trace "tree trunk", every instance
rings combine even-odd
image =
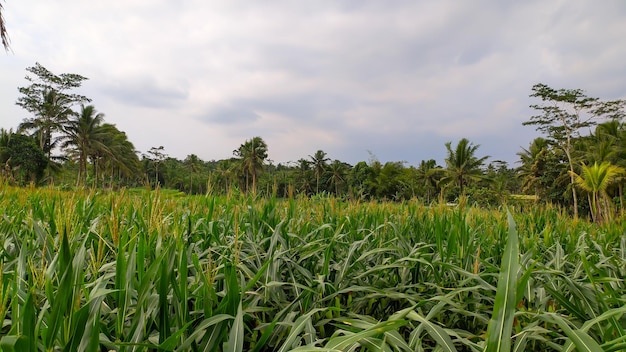
[[[570,168],[570,183],[572,191],[573,201],[574,218],[578,218],[578,205],[577,196],[575,188],[575,183],[574,170],[573,163],[570,150],[570,137],[568,134],[567,142],[567,146],[563,148],[564,151],[567,157]]]

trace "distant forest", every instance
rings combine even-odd
[[[533,85],[530,95],[536,103],[531,106],[536,113],[523,124],[533,126],[543,134],[517,153],[520,162],[513,166],[501,161],[488,161],[488,157],[481,155],[479,145],[465,139],[441,145],[447,152],[444,165],[438,165],[434,159],[424,160],[414,166],[400,161],[381,163],[375,157],[352,165],[329,157],[323,150],[314,151],[294,162],[276,165],[269,160],[270,149],[262,137],[256,136],[244,141],[228,160],[206,161],[191,153],[183,161],[169,156],[163,146],[156,146],[144,153],[138,152],[125,133],[105,120],[105,115],[97,110],[89,98],[73,93],[86,78],[78,74],[54,74],[38,63],[26,69],[28,86],[17,88],[21,94],[16,103],[30,113],[30,117],[14,128],[0,129],[0,157],[2,182],[17,186],[34,185],[50,185],[63,189],[86,188],[114,189],[139,187],[172,189],[191,194],[215,194],[252,193],[277,197],[320,196],[333,196],[351,200],[400,200],[417,199],[425,203],[466,201],[483,206],[497,206],[510,201],[521,200],[551,203],[566,207],[575,215],[582,211],[596,221],[604,221],[616,213],[624,213],[623,187],[626,179],[626,130],[624,122],[624,100],[605,100],[587,96],[582,89],[555,89],[543,84]]]

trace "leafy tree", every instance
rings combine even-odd
[[[38,136],[40,145],[50,159],[51,151],[54,147],[53,140],[53,133],[61,130],[68,117],[72,114],[71,107],[77,104],[83,104],[90,101],[86,96],[68,92],[72,89],[79,88],[86,78],[80,75],[64,73],[60,75],[55,75],[37,62],[35,66],[26,68],[33,76],[28,75],[24,78],[31,84],[27,87],[19,87],[18,91],[22,94],[15,103],[34,115],[34,118],[26,119],[19,127],[19,131],[32,130]]]
[[[48,160],[43,152],[33,138],[25,135],[2,129],[0,132],[0,162],[2,166],[2,174],[7,178],[21,184],[29,182],[39,183],[43,176]]]
[[[350,191],[352,197],[359,198],[369,198],[371,195],[369,186],[368,181],[371,177],[372,171],[370,167],[365,161],[361,161],[356,164],[350,171],[348,175],[348,184]]]
[[[324,173],[327,167],[327,163],[330,159],[325,157],[328,154],[321,150],[319,150],[313,155],[308,155],[311,160],[316,179],[316,193],[319,193],[320,178]]]
[[[158,147],[151,147],[151,148],[144,157],[151,162],[154,167],[155,177],[155,187],[158,187],[160,183],[159,180],[159,166],[168,156],[164,151],[163,145]]]
[[[581,189],[589,193],[589,203],[593,220],[600,223],[610,218],[610,209],[608,196],[606,191],[609,185],[614,182],[617,176],[624,173],[624,169],[618,167],[608,162],[604,162],[600,164],[596,162],[589,166],[582,164],[581,171],[581,175],[572,173],[576,183]]]
[[[624,100],[601,101],[599,98],[589,97],[581,89],[554,89],[540,82],[532,87],[533,93],[529,96],[541,99],[541,104],[534,104],[529,106],[540,113],[531,117],[529,121],[524,122],[523,125],[534,125],[538,131],[543,133],[565,153],[569,167],[570,183],[573,186],[575,182],[573,147],[574,139],[579,136],[581,130],[595,125],[600,118],[621,119],[624,115]],[[575,187],[571,188],[573,202],[574,214],[575,218],[578,213],[578,202]]]
[[[87,165],[88,157],[104,153],[110,153],[106,143],[109,131],[101,127],[104,119],[104,114],[96,112],[94,106],[90,105],[87,106],[81,105],[81,112],[69,119],[64,129],[65,135],[62,147],[73,149],[77,157],[79,169],[78,168],[77,186],[81,184],[85,186],[87,175]]]
[[[250,188],[249,182],[251,178],[253,192],[256,192],[256,183],[259,172],[262,172],[264,163],[268,156],[268,146],[262,138],[257,136],[248,140],[237,149],[233,151],[234,155],[239,158],[240,166],[245,180],[246,190],[247,192]]]
[[[451,146],[451,141],[445,144],[448,154],[445,160],[446,164],[445,176],[441,179],[440,184],[445,185],[453,184],[460,190],[460,194],[464,194],[465,187],[471,183],[479,181],[484,179],[484,175],[481,168],[485,160],[490,157],[486,156],[479,158],[475,156],[476,151],[480,145],[474,145],[464,137],[458,143],[454,151]]]

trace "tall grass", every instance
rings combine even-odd
[[[626,236],[624,218],[603,226],[572,220],[555,208],[536,208],[508,217],[506,212],[467,207],[425,206],[416,202],[394,203],[350,203],[331,198],[281,200],[238,195],[181,197],[159,192],[129,193],[59,192],[47,189],[27,190],[1,186],[0,195],[1,222],[0,286],[0,344],[3,350],[26,351],[328,351],[369,350],[414,351],[595,350],[616,351],[626,349],[625,322]]]

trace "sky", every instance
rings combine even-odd
[[[517,154],[539,135],[532,126],[521,126],[535,113],[528,106],[539,102],[529,97],[533,85],[541,82],[553,88],[582,89],[589,95],[606,99],[626,99],[626,1],[538,0],[519,1],[385,0],[278,0],[256,1],[222,0],[5,0],[3,13],[11,42],[11,51],[0,54],[0,128],[15,128],[30,114],[15,104],[19,94],[17,87],[27,86],[26,69],[38,62],[55,74],[74,73],[90,78],[75,92],[88,96],[97,111],[105,114],[105,121],[124,131],[140,153],[161,145],[169,156],[181,159],[192,153],[207,161],[229,158],[244,141],[258,135],[268,143],[269,157],[274,163],[294,162],[323,149],[329,157],[353,164],[375,158],[381,161],[404,161],[410,166],[431,158],[443,166],[447,143],[466,138],[478,146],[477,157],[490,156],[489,161],[503,160],[516,167]]]

